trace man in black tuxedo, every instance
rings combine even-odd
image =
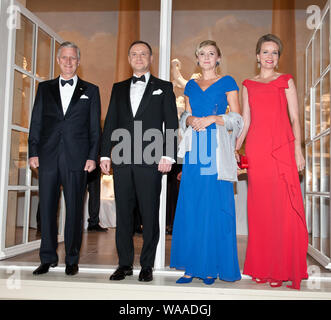
[[[76,73],[80,60],[80,50],[74,43],[64,42],[60,47],[57,54],[57,60],[62,74],[58,78],[40,83],[37,92],[32,113],[29,136],[29,163],[32,168],[39,168],[39,186],[41,233],[41,242],[40,253],[41,265],[32,273],[36,275],[47,273],[50,267],[54,267],[58,264],[57,247],[57,214],[61,184],[63,188],[66,207],[65,228],[64,238],[66,255],[65,260],[67,275],[75,275],[78,271],[79,254],[82,240],[83,207],[86,185],[87,173],[95,170],[98,157],[101,130],[100,125],[100,97],[98,87],[77,77]]]
[[[177,141],[174,134],[178,127],[177,111],[175,97],[171,83],[157,78],[150,74],[150,66],[153,59],[151,46],[147,43],[142,41],[136,41],[130,46],[128,59],[133,71],[133,77],[121,82],[114,84],[101,142],[101,169],[105,174],[109,174],[110,166],[113,168],[116,209],[116,245],[119,258],[119,266],[109,280],[122,280],[128,275],[133,275],[132,267],[134,260],[133,234],[134,230],[134,211],[137,202],[142,219],[143,231],[143,246],[140,258],[141,270],[139,276],[139,281],[151,281],[153,277],[152,270],[159,237],[159,209],[162,173],[169,172],[176,158]],[[162,133],[164,124],[165,132],[170,132],[169,137]],[[154,144],[154,150],[150,145],[152,139]],[[119,142],[119,136],[123,136],[123,140]],[[118,150],[121,144],[122,151]]]

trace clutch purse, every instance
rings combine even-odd
[[[247,157],[244,155],[239,154],[240,159],[241,160],[237,163],[239,168],[242,169],[246,169],[248,168],[248,164]]]

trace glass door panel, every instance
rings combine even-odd
[[[25,207],[24,209],[25,201],[25,191],[8,191],[7,217],[6,226],[6,247],[10,247],[24,243],[23,242],[23,235],[24,217]]]
[[[313,44],[314,55],[313,56],[314,61],[313,62],[314,67],[313,74],[314,77],[313,82],[314,83],[317,81],[320,76],[320,68],[321,64],[320,53],[321,55],[320,48],[320,29],[318,29],[315,34]]]
[[[26,186],[26,176],[27,160],[28,138],[28,134],[26,133],[15,130],[12,130],[11,139],[10,161],[9,174],[9,186]]]
[[[311,192],[312,190],[312,144],[310,144],[306,146],[306,188],[307,192]]]
[[[320,108],[320,102],[321,100],[320,95],[321,89],[320,91],[321,82],[320,82],[316,85],[315,90],[315,119],[315,130],[314,134],[315,136],[320,134],[321,130],[321,126],[320,121],[321,117]]]
[[[321,188],[321,192],[330,192],[330,134],[326,134],[328,135],[323,136],[321,140]]]
[[[310,139],[310,125],[311,117],[310,115],[311,111],[311,107],[310,94],[305,98],[305,138],[306,140]]]
[[[322,80],[321,101],[321,105],[320,109],[321,113],[321,130],[322,132],[330,128],[330,71],[328,71],[325,75]]]
[[[14,72],[14,84],[13,101],[12,124],[28,129],[29,125],[30,111],[30,105],[32,78],[16,70]]]
[[[322,197],[321,200],[321,251],[325,256],[330,257],[331,253],[330,252],[330,199],[326,197]]]
[[[307,94],[309,94],[310,89],[312,86],[312,43],[311,41],[306,51],[307,67],[306,71],[307,77]]]
[[[306,211],[306,221],[308,230],[309,240],[309,244],[312,245],[312,196],[308,196],[310,195],[306,196],[306,205],[305,203]]]
[[[59,76],[61,72],[59,66],[57,62],[57,53],[60,46],[60,43],[56,41],[55,42],[54,62],[54,78],[55,78]]]
[[[34,33],[34,29],[35,25],[29,19],[22,15],[20,15],[21,23],[21,28],[16,29],[16,41],[15,60],[15,64],[25,70],[31,73],[33,72],[33,55]]]
[[[319,192],[320,190],[320,140],[316,140],[318,141],[313,142],[313,150],[314,154],[313,159],[313,191],[315,192]]]
[[[39,195],[38,191],[31,191],[30,198],[29,222],[29,226],[28,241],[32,241],[37,240],[41,238],[41,235],[37,228],[38,227],[38,223],[40,223],[40,218],[38,210],[39,204]]]
[[[315,249],[320,250],[320,197],[316,196],[314,196],[313,199],[313,203],[312,222],[312,245]]]
[[[330,11],[329,9],[322,23],[322,72],[327,68],[330,63],[330,52],[329,47],[330,27]]]
[[[37,59],[37,64],[36,75],[40,78],[44,80],[50,79],[51,75],[51,42],[51,37],[45,32],[39,28],[38,31],[38,38]]]

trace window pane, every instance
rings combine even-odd
[[[40,239],[40,231],[39,233],[37,232],[38,220],[40,223],[40,217],[37,218],[38,207],[39,203],[39,195],[38,191],[31,191],[30,202],[30,207],[29,226],[29,235],[28,237],[29,241],[32,241]]]
[[[35,86],[34,90],[35,88],[34,99],[35,99],[37,93],[38,87],[40,82],[37,80],[35,80]]]
[[[59,76],[61,72],[59,66],[57,62],[57,53],[60,46],[60,43],[56,41],[55,40],[55,45],[54,62],[54,78],[58,77]]]
[[[312,85],[312,41],[306,51],[307,57],[307,88],[308,92],[309,92]]]
[[[15,64],[20,67],[30,72],[33,72],[33,45],[34,25],[29,19],[22,15],[21,16],[21,28],[16,29],[16,35]]]
[[[15,70],[14,73],[14,84],[13,103],[12,120],[12,124],[27,128],[29,127],[29,116],[30,118],[29,111],[30,102],[31,82],[31,78]]]
[[[310,144],[306,146],[306,182],[306,186],[307,192],[311,192],[312,190],[312,144]]]
[[[322,71],[324,71],[326,69],[330,62],[329,42],[330,32],[330,11],[328,11],[328,12],[325,16],[322,23]]]
[[[37,59],[37,64],[36,75],[41,78],[45,80],[50,79],[51,73],[50,75],[51,67],[51,37],[46,33],[43,30],[39,29],[38,32],[38,38]]]
[[[27,160],[28,138],[28,134],[14,130],[12,130],[11,137],[10,163],[9,176],[9,185],[26,185],[26,176]]]
[[[310,132],[311,120],[310,113],[311,109],[310,102],[310,94],[309,94],[306,99],[305,102],[305,136],[306,140],[310,139]]]
[[[320,250],[320,197],[316,196],[314,196],[313,199],[313,211],[312,224],[313,222],[312,235],[313,239],[312,240],[312,244],[315,249]]]
[[[34,169],[32,170],[31,171],[31,186],[38,186],[38,169]]]
[[[330,199],[325,197],[324,196],[321,200],[322,209],[321,212],[322,215],[321,220],[321,249],[322,253],[329,257],[330,257]]]
[[[314,154],[313,177],[313,191],[318,192],[319,192],[320,188],[320,140],[318,140],[313,143],[314,147]]]
[[[8,191],[7,219],[6,222],[6,247],[9,247],[23,243],[23,229],[24,217],[24,213],[25,191]]]
[[[318,29],[316,33],[313,42],[314,40],[314,78],[314,82],[318,81],[317,80],[320,76],[320,29]]]
[[[314,134],[315,136],[319,134],[320,134],[321,129],[320,122],[320,87],[321,83],[320,82],[316,85],[315,90],[315,129]]]
[[[321,130],[323,131],[327,130],[330,126],[330,72],[328,72],[324,77],[322,81],[322,85],[321,104]]]
[[[309,194],[306,198],[306,216],[307,226],[309,237],[309,244],[313,245],[312,244],[312,196],[309,196]]]
[[[329,192],[330,190],[330,136],[329,134],[327,135],[322,137],[321,162],[321,191],[324,192]]]

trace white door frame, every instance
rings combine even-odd
[[[159,78],[169,81],[170,79],[170,65],[171,43],[171,31],[172,9],[172,0],[161,0],[160,17],[160,31],[159,54]],[[159,221],[160,233],[160,237],[159,242],[157,248],[154,266],[157,269],[161,269],[165,267],[165,253],[166,249],[165,247],[166,215],[167,177],[166,173],[162,178],[162,187],[160,199]]]
[[[321,14],[320,23],[314,31],[306,46],[306,55],[305,68],[306,72],[305,83],[305,107],[306,109],[309,101],[309,119],[307,119],[307,111],[304,109],[306,157],[307,161],[305,180],[306,219],[308,230],[311,235],[311,242],[308,246],[308,253],[326,268],[331,270],[331,254],[329,249],[329,257],[323,251],[323,239],[329,237],[329,247],[331,246],[330,238],[331,230],[331,209],[330,202],[331,190],[327,191],[321,191],[321,186],[326,176],[322,171],[322,163],[324,163],[321,156],[319,156],[320,179],[318,187],[314,186],[315,177],[319,177],[315,171],[315,153],[314,144],[320,142],[320,148],[319,155],[322,155],[321,151],[324,147],[321,143],[325,137],[329,136],[330,142],[330,127],[317,133],[315,124],[316,118],[316,102],[320,103],[320,99],[316,95],[316,89],[324,78],[330,71],[331,52],[330,48],[331,22],[331,16],[329,13],[329,36],[327,46],[329,49],[329,65],[323,69],[322,66],[323,38],[321,32],[323,29],[323,20],[327,18],[326,14],[330,11],[330,1],[327,2]],[[329,208],[328,212],[324,212],[323,202],[326,198],[329,202]],[[315,70],[315,61],[317,58],[320,62],[319,70]],[[319,107],[320,112],[318,122],[321,126],[322,123],[321,110],[321,104]],[[315,49],[318,44],[319,48],[319,56],[315,57]],[[315,39],[318,39],[318,32],[320,32],[319,36],[320,42],[316,43]],[[309,148],[311,148],[311,160],[309,157]],[[328,169],[330,179],[331,165]],[[310,184],[309,177],[311,177],[312,181]],[[311,74],[310,71],[309,64],[311,64]],[[327,214],[328,219],[324,219]],[[329,151],[331,146],[329,143]],[[311,51],[311,54],[307,54]],[[331,180],[329,185],[331,186]],[[327,226],[327,220],[329,221]]]

